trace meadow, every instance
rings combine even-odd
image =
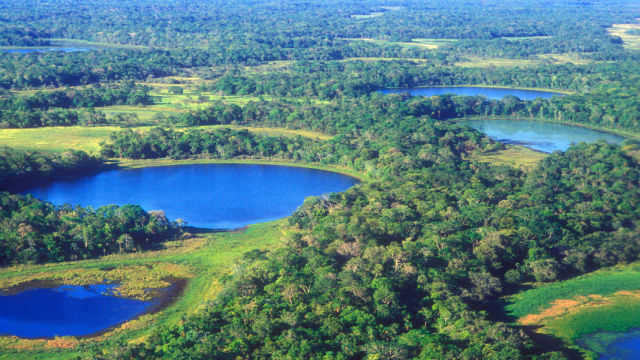
[[[626,33],[627,30],[632,29],[640,29],[640,25],[636,24],[614,24],[611,28],[607,29],[610,35],[619,36],[623,41],[623,47],[633,50],[640,50],[640,36],[632,35]]]
[[[111,126],[96,126],[92,127],[72,126],[70,127],[48,127],[28,129],[0,129],[0,146],[9,147],[16,150],[50,152],[62,152],[70,149],[77,150],[82,150],[88,153],[97,153],[100,149],[100,142],[108,140],[111,133],[126,128],[138,131],[147,131],[152,127],[146,126],[129,127]],[[184,127],[173,127],[178,130],[185,130],[194,128],[201,129],[227,128],[235,130],[245,129],[255,133],[270,136],[280,136],[291,137],[300,136],[325,140],[332,137],[321,133],[303,130],[295,130],[279,128],[252,127],[229,125],[211,125],[212,126]]]
[[[548,284],[527,284],[531,289],[509,296],[504,298],[503,318],[517,319],[514,324],[534,328],[535,332],[552,335],[562,340],[567,347],[580,352],[587,360],[596,355],[576,346],[575,340],[585,335],[600,332],[626,332],[640,324],[640,263],[627,264],[603,269],[567,280]]]

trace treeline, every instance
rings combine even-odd
[[[273,157],[279,154],[282,158],[300,160],[300,154],[295,152],[311,141],[299,136],[295,138],[259,136],[246,130],[235,130],[225,129],[203,130],[192,129],[180,131],[156,127],[144,132],[140,131],[127,130],[111,133],[108,142],[101,143],[100,155],[107,158],[152,159],[169,157],[175,159],[180,159],[200,155],[206,155],[212,158],[230,159],[245,156]]]
[[[14,189],[19,186],[24,187],[31,183],[40,182],[53,179],[60,176],[67,176],[97,169],[102,163],[102,159],[89,155],[83,151],[79,150],[75,151],[70,150],[59,154],[53,153],[44,153],[15,151],[6,147],[0,149],[0,190],[9,190]]]
[[[96,209],[89,207],[73,206],[69,204],[55,205],[36,199],[30,195],[24,196],[5,192],[0,194],[0,264],[5,265],[23,263],[47,263],[94,258],[113,253],[141,251],[144,246],[171,238],[178,234],[180,227],[175,223],[168,220],[162,211],[146,212],[137,205],[126,205],[121,207],[114,205],[102,206]]]
[[[58,90],[42,92],[36,92],[34,95],[21,97],[13,97],[5,99],[0,99],[0,109],[11,111],[26,111],[35,109],[42,110],[47,110],[51,108],[83,108],[100,107],[118,105],[128,105],[133,106],[144,105],[148,105],[153,103],[149,96],[150,87],[143,85],[137,85],[131,81],[123,81],[121,84],[113,86],[102,86],[96,83],[91,88]]]

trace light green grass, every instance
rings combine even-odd
[[[427,61],[427,59],[409,58],[390,58],[368,57],[355,57],[353,58],[347,58],[339,60],[337,61],[362,61],[366,62],[383,61],[406,61],[423,62],[423,63]]]
[[[590,305],[585,306],[561,316],[545,321],[544,325],[548,332],[565,339],[575,340],[585,335],[603,331],[616,333],[625,332],[640,325],[640,298],[631,296],[615,296],[603,301],[591,300]]]
[[[432,39],[418,39],[420,40],[424,40],[424,42],[398,42],[383,40],[379,40],[367,38],[344,38],[341,40],[352,41],[362,41],[374,43],[380,45],[396,45],[404,47],[415,47],[427,49],[433,49],[437,48],[442,44],[436,44],[428,41]]]
[[[351,18],[356,19],[365,19],[379,17],[384,15],[384,12],[373,12],[367,15],[351,15]]]
[[[214,299],[221,287],[218,280],[223,275],[228,274],[243,254],[254,249],[270,249],[278,246],[284,230],[284,219],[272,222],[252,225],[242,234],[226,233],[209,233],[200,235],[201,240],[185,244],[177,243],[168,244],[166,250],[139,254],[113,255],[101,259],[35,266],[22,266],[0,270],[0,278],[15,276],[23,276],[44,271],[48,272],[78,269],[99,269],[113,267],[160,264],[173,264],[189,266],[194,269],[195,277],[190,280],[182,296],[166,309],[154,315],[143,317],[137,324],[134,320],[130,329],[119,329],[99,338],[102,348],[111,349],[119,342],[138,342],[146,338],[155,327],[162,324],[177,324],[183,316],[193,313],[205,301]],[[45,349],[46,343],[40,340],[22,340],[4,337],[0,339],[0,359],[75,359],[79,351],[72,349]],[[84,339],[81,343],[94,343],[96,339]],[[18,346],[22,349],[11,349]]]
[[[94,42],[83,40],[72,39],[58,38],[53,38],[48,40],[53,44],[60,46],[72,46],[76,45],[81,46],[91,46],[109,48],[114,48],[137,49],[150,49],[146,46],[119,44],[114,44],[98,42]]]
[[[514,41],[531,40],[544,39],[548,39],[552,37],[553,36],[530,36],[526,37],[503,37],[501,38],[510,41]]]
[[[461,62],[457,62],[454,66],[458,67],[473,68],[484,68],[492,66],[499,67],[513,67],[518,66],[523,67],[540,65],[541,61],[531,60],[512,59],[490,58],[486,59],[474,57],[465,57],[469,60]]]
[[[623,41],[623,46],[628,49],[633,50],[640,50],[640,36],[632,35],[626,33],[626,31],[633,28],[636,29],[640,29],[640,25],[636,24],[614,24],[612,28],[607,29],[610,35],[619,36]]]
[[[640,263],[635,263],[627,266],[622,265],[604,269],[568,280],[549,284],[542,284],[538,287],[512,296],[507,299],[508,303],[506,309],[508,314],[519,318],[527,315],[539,313],[542,310],[549,308],[555,300],[570,299],[576,296],[586,296],[594,294],[605,296],[610,295],[616,292],[626,290],[640,290]]]
[[[262,159],[258,158],[233,159],[227,160],[219,159],[197,158],[182,160],[163,159],[143,160],[115,160],[119,168],[124,169],[160,166],[190,165],[195,164],[243,164],[272,165],[300,167],[334,172],[339,173],[353,177],[363,181],[370,181],[369,175],[355,171],[350,168],[330,165],[322,165],[315,163],[304,163],[267,158]]]
[[[535,288],[506,298],[507,304],[504,309],[507,314],[517,318],[519,324],[534,325],[536,332],[548,334],[561,339],[567,348],[579,352],[584,359],[593,360],[598,358],[597,354],[576,345],[575,341],[584,335],[602,332],[626,332],[640,324],[640,263],[626,264],[604,269],[568,280],[549,284],[540,284]],[[589,350],[595,350],[590,345]]]
[[[107,140],[112,132],[124,129],[118,126],[99,126],[91,127],[73,126],[71,127],[47,127],[28,129],[0,129],[0,146],[10,147],[17,150],[28,151],[61,152],[71,149],[76,150],[82,150],[89,153],[94,153],[100,150],[99,142]],[[236,130],[245,129],[255,133],[271,136],[284,136],[288,137],[301,136],[316,139],[316,138],[325,140],[331,138],[330,136],[315,132],[303,130],[295,130],[279,128],[254,127],[227,125],[212,125],[210,126],[200,126],[194,128],[203,129],[228,128]],[[134,127],[130,128],[139,131],[147,131],[153,127],[148,126],[144,127]],[[176,127],[177,130],[185,130],[190,128],[184,127]]]
[[[537,164],[548,155],[543,153],[520,146],[508,146],[506,149],[493,151],[480,154],[475,154],[465,159],[469,161],[475,161],[494,164],[492,165],[508,165],[517,168],[524,168],[526,169],[531,168]]]
[[[577,54],[566,54],[557,54],[539,55],[532,59],[514,59],[492,58],[466,57],[466,61],[455,63],[454,66],[472,68],[484,68],[492,66],[499,67],[518,67],[538,66],[549,63],[560,64],[571,63],[579,65],[583,65],[589,63],[602,63],[602,61],[595,61],[587,59],[583,59]]]

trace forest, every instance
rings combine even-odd
[[[640,12],[640,6],[631,0],[596,2],[567,0],[445,1],[390,0],[266,1],[106,0],[10,1],[0,3],[0,290],[19,276],[63,272],[166,267],[189,267],[191,272],[173,303],[91,338],[22,339],[0,336],[0,352],[19,359],[315,359],[319,360],[486,359],[560,360],[597,359],[600,355],[544,324],[536,327],[502,315],[507,303],[533,289],[542,292],[603,271],[636,266],[640,252]],[[300,199],[300,207],[284,219],[238,231],[184,228],[189,219],[169,219],[163,210],[150,211],[139,204],[90,206],[51,203],[20,192],[37,184],[138,167],[222,162],[291,165],[356,174],[363,181],[345,191]],[[526,151],[464,125],[467,119],[551,122],[612,132],[627,137],[623,143],[583,142],[537,157],[532,166],[518,166],[511,160],[499,163],[486,159]],[[431,97],[380,93],[383,88],[477,86],[556,91],[554,96],[524,100],[510,94],[500,99],[451,93]],[[94,141],[96,151],[57,148],[34,150],[43,140],[35,130],[49,130],[62,137],[79,128],[97,134],[77,141]],[[212,250],[236,248],[238,255],[211,266]],[[559,295],[526,315],[533,316],[557,303],[578,300]],[[25,134],[20,149],[4,146],[18,134]],[[624,312],[640,312],[638,301],[630,299]],[[255,241],[243,247],[233,242],[234,237]],[[630,283],[623,291],[636,295],[640,288]],[[592,293],[610,302],[611,293]]]

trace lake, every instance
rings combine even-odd
[[[578,345],[588,350],[596,352],[599,356],[598,360],[635,360],[640,359],[640,329],[634,329],[627,333],[617,333],[601,332],[587,335],[582,337],[576,341]]]
[[[460,87],[426,87],[404,88],[391,88],[379,90],[379,92],[386,94],[409,92],[410,94],[415,96],[419,95],[428,97],[436,95],[442,95],[448,93],[453,93],[459,95],[466,95],[470,96],[483,95],[490,99],[501,99],[507,95],[513,95],[523,100],[532,100],[538,97],[549,98],[555,95],[564,95],[559,93],[544,91],[513,89],[503,88],[462,86]]]
[[[0,49],[2,51],[12,53],[20,53],[24,54],[32,52],[38,52],[59,51],[68,52],[85,51],[96,50],[96,48],[88,47],[75,47],[55,48],[35,48],[13,49]]]
[[[275,220],[289,216],[301,205],[306,197],[346,190],[360,181],[355,178],[333,172],[298,167],[267,165],[229,164],[200,164],[192,165],[166,166],[104,172],[84,177],[48,183],[23,192],[56,204],[77,204],[89,206],[137,204],[147,211],[163,209],[171,221],[182,217],[191,226],[216,229],[232,229],[251,224]]]
[[[106,295],[115,285],[72,286],[66,285],[54,288],[36,289],[27,290],[14,295],[0,295],[0,333],[13,335],[26,338],[62,336],[78,336],[89,335],[134,318],[148,309],[153,303],[145,301],[126,299]]]
[[[459,125],[467,125],[488,135],[495,140],[505,143],[524,146],[541,152],[550,153],[556,150],[566,151],[571,143],[588,142],[596,142],[601,139],[613,144],[619,144],[625,140],[624,137],[610,133],[581,127],[562,124],[527,120],[471,120],[467,121],[459,121]]]

